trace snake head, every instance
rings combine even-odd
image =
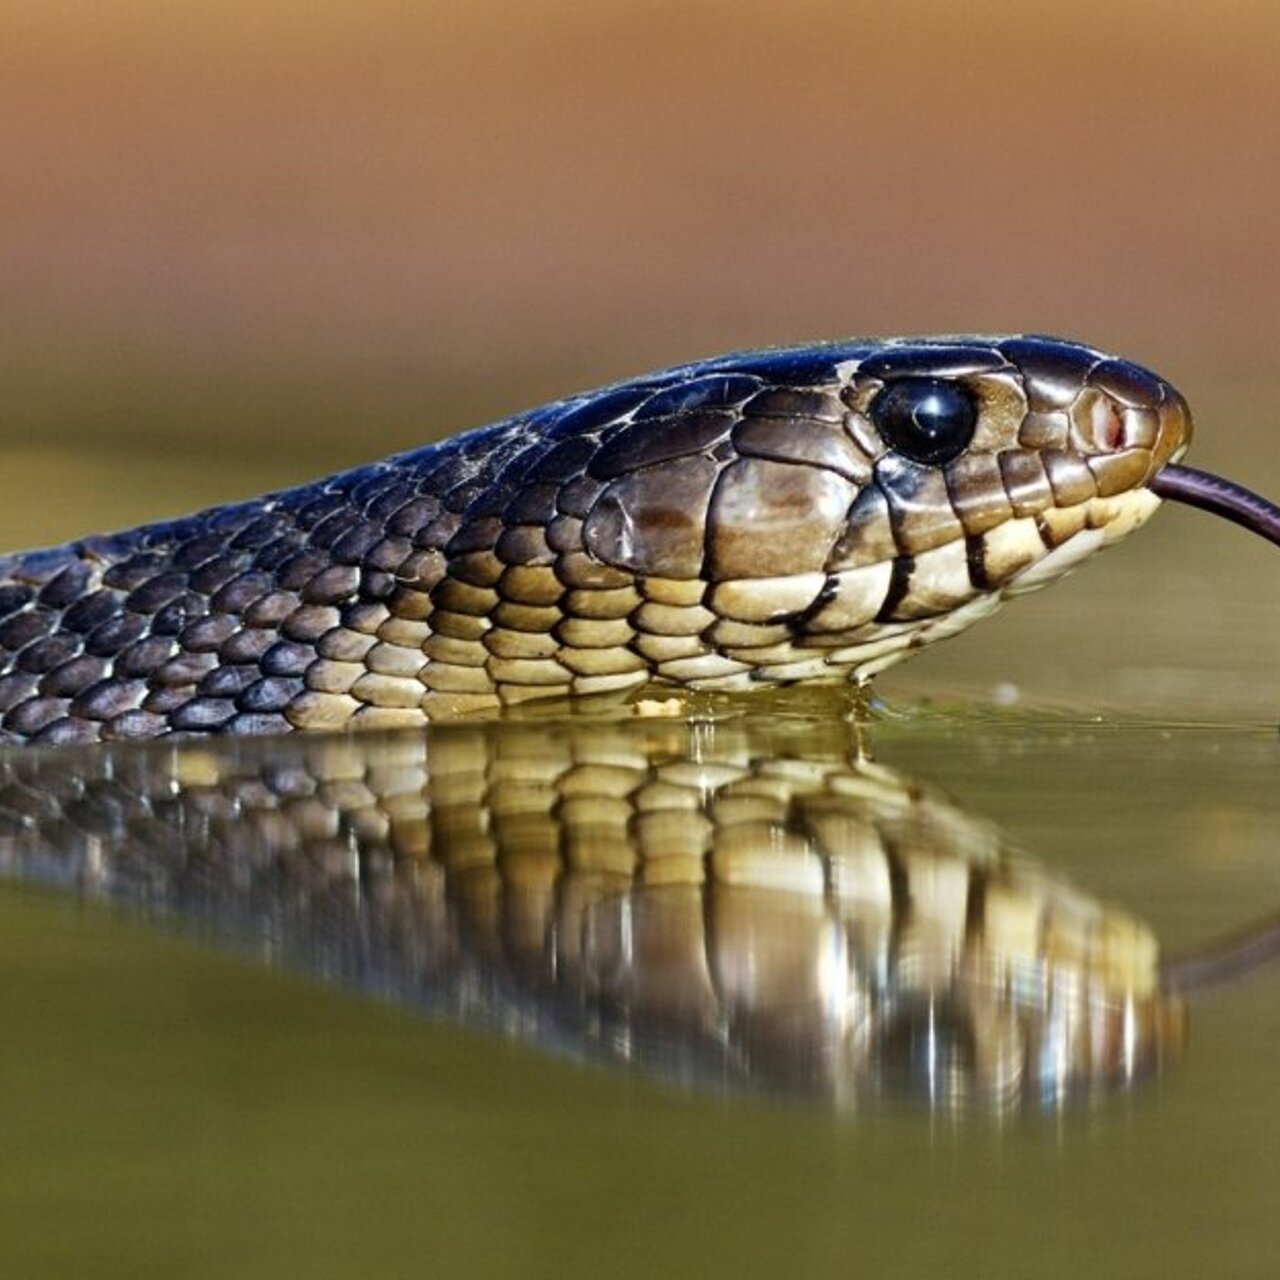
[[[846,429],[868,460],[868,474],[826,561],[828,604],[811,612],[805,624],[810,643],[851,642],[846,656],[863,676],[890,664],[906,652],[968,626],[1008,598],[1046,585],[1143,524],[1160,503],[1148,484],[1167,463],[1180,457],[1191,440],[1191,418],[1185,400],[1168,382],[1134,364],[1067,341],[1038,337],[909,340],[893,343],[850,365],[841,397],[849,408]]]
[[[720,688],[848,675],[862,680],[925,644],[964,629],[1012,596],[1045,585],[1145,522],[1160,502],[1150,480],[1190,442],[1190,414],[1176,389],[1139,366],[1057,338],[896,338],[750,353],[668,371],[659,387],[643,381],[588,400],[591,428],[599,430],[599,406],[625,396],[626,420],[607,425],[586,467],[587,481],[556,500],[579,524],[587,566],[606,566],[634,582],[645,605],[630,615],[631,645],[660,680]]]
[[[1142,524],[1159,504],[1149,480],[1187,447],[1191,428],[1186,403],[1170,385],[1139,367],[1078,344],[1040,337],[969,337],[840,343],[729,357],[667,372],[659,390],[644,382],[621,388],[629,420],[608,425],[586,467],[589,484],[556,501],[579,520],[586,562],[630,575],[646,605],[629,617],[638,634],[631,642],[660,680],[722,688],[846,675],[863,679],[925,644],[965,628],[1010,596],[1042,586]],[[591,426],[599,430],[599,398],[591,399]]]

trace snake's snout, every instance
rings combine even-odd
[[[1153,454],[1153,472],[1170,462],[1179,460],[1187,450],[1193,435],[1193,422],[1190,409],[1184,397],[1170,384],[1162,383],[1165,397],[1158,410],[1158,432]]]
[[[1176,462],[1187,450],[1193,436],[1192,412],[1189,405],[1177,390],[1166,384],[1167,396],[1160,409],[1160,438],[1157,443],[1156,460],[1158,466],[1164,466],[1166,462]]]
[[[1082,454],[1095,480],[1099,497],[1106,497],[1141,489],[1166,463],[1183,455],[1192,436],[1192,418],[1186,401],[1173,386],[1152,372],[1124,360],[1110,359],[1091,369],[1069,411],[1071,444]]]

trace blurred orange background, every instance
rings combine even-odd
[[[326,0],[0,0],[0,475],[0,548],[46,544],[259,493],[416,445],[578,389],[721,350],[854,334],[1030,330],[1083,338],[1154,366],[1187,393],[1201,425],[1192,460],[1273,493],[1280,491],[1275,346],[1280,336],[1280,5],[1269,2],[918,0],[909,4],[540,0],[531,4]],[[1248,714],[1280,698],[1273,639],[1280,631],[1273,549],[1189,512],[1173,512],[1103,565],[903,671],[927,689],[1008,680],[1045,699]]]
[[[1280,172],[1273,121],[1280,117],[1280,8],[1273,3],[869,3],[798,0],[789,4],[555,0],[534,3],[174,3],[170,0],[16,3],[0,2],[0,387],[7,439],[106,433],[121,447],[160,435],[199,453],[201,440],[296,454],[295,436],[350,458],[442,434],[535,400],[719,349],[861,333],[1028,329],[1080,336],[1152,364],[1177,379],[1268,374],[1280,325]]]
[[[0,1],[0,469],[0,548],[45,544],[259,493],[428,441],[565,393],[715,351],[860,333],[1033,330],[1081,337],[1158,368],[1187,393],[1201,425],[1192,460],[1275,494],[1280,488],[1274,348],[1280,336],[1280,5],[1253,0],[1214,4],[915,0],[912,4],[540,0],[539,4],[199,0]],[[887,687],[980,687],[1002,679],[1048,701],[1247,714],[1280,699],[1275,551],[1191,512],[1171,512],[1116,557],[894,676]]]

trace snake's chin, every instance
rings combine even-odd
[[[910,629],[900,629],[883,642],[883,650],[876,644],[864,645],[849,674],[860,683],[900,662],[911,652],[959,634],[998,610],[1006,600],[1042,589],[1065,576],[1097,553],[1139,529],[1161,505],[1161,498],[1147,488],[1140,488],[1094,499],[1059,514],[1077,529],[995,590],[981,593],[943,614],[921,622]]]
[[[1144,488],[1092,500],[1087,505],[1087,523],[1085,527],[1010,580],[1001,591],[1001,598],[1011,598],[1038,590],[1060,579],[1097,552],[1123,539],[1146,523],[1161,504],[1160,497]]]

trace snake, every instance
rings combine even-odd
[[[992,613],[1004,600],[1046,585],[1141,526],[1168,496],[1252,521],[1229,484],[1176,465],[1192,439],[1188,404],[1169,382],[1134,363],[1064,339],[1023,335],[842,341],[734,354],[690,363],[558,401],[475,430],[308,484],[188,516],[0,558],[0,743],[62,744],[152,737],[400,727],[552,697],[629,696],[645,688],[736,691],[814,681],[863,684],[882,669]]]

